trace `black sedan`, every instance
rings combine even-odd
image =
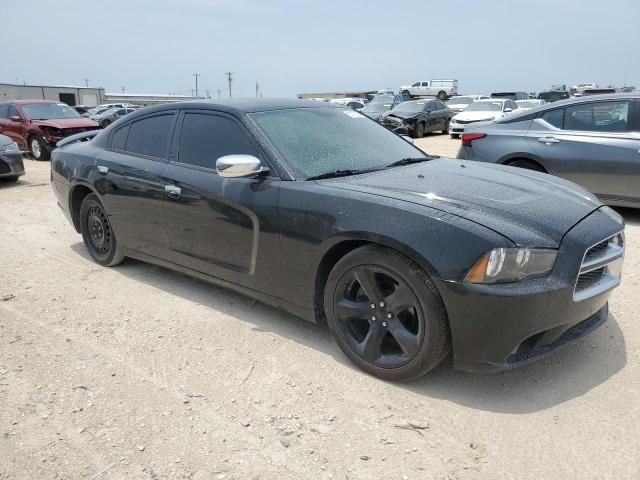
[[[392,110],[384,113],[380,116],[378,120],[382,125],[396,133],[403,134],[409,134],[414,138],[421,138],[425,133],[439,131],[446,134],[448,131],[450,121],[456,112],[450,109],[442,102],[438,100],[415,100],[401,103]]]
[[[63,139],[52,155],[52,184],[60,207],[83,239],[90,256],[102,266],[116,266],[125,256],[144,260],[231,288],[315,322],[326,322],[342,351],[364,371],[393,381],[420,376],[437,366],[452,349],[455,368],[471,371],[492,371],[530,362],[593,330],[607,320],[607,302],[612,289],[618,285],[624,249],[623,220],[582,188],[558,178],[519,169],[432,157],[353,110],[321,102],[267,99],[220,102],[189,102],[145,108],[115,122],[105,130]]]
[[[24,166],[22,153],[14,140],[5,135],[0,135],[0,181],[11,182],[16,182],[20,176],[24,175]]]

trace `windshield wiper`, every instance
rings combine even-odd
[[[406,165],[428,161],[439,157],[435,156],[426,156],[424,157],[416,157],[404,158],[400,160],[391,163],[385,166],[385,168],[389,168]]]
[[[373,172],[379,169],[341,169],[343,170],[338,170],[327,172],[317,175],[309,177],[305,180],[315,180],[340,177]]]

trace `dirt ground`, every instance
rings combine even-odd
[[[584,340],[530,366],[488,377],[453,371],[450,359],[424,378],[410,383],[386,383],[363,373],[346,361],[326,330],[236,294],[152,265],[130,260],[111,270],[92,263],[80,239],[57,208],[49,182],[49,162],[26,161],[27,174],[18,184],[0,184],[0,479],[91,479],[104,478],[195,479],[640,479],[640,211],[620,210],[627,221],[627,254],[623,283],[612,295],[610,321]],[[455,155],[458,143],[443,135],[432,135],[417,142],[431,154]]]

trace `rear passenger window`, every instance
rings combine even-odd
[[[159,158],[167,158],[167,147],[169,140],[174,114],[151,116],[130,124],[125,150],[129,152]]]
[[[238,123],[228,118],[216,115],[190,113],[185,115],[181,130],[179,146],[179,162],[191,165],[215,169],[217,159],[225,155],[238,154],[249,154],[257,157],[258,153],[246,134]]]
[[[129,130],[129,126],[128,124],[118,129],[112,134],[110,144],[110,149],[121,150],[125,150],[126,141],[127,139],[127,135]]]
[[[620,102],[601,102],[584,104],[568,107],[566,109],[564,127],[567,130],[605,132],[621,132],[628,131],[628,121],[629,103],[625,101]]]
[[[555,127],[560,129],[562,128],[564,111],[563,109],[556,109],[545,112],[542,116],[542,119],[551,125]]]

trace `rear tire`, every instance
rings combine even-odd
[[[108,216],[104,208],[95,194],[89,194],[83,200],[80,211],[80,226],[84,244],[92,258],[99,264],[105,266],[114,266],[120,263],[124,257],[122,250],[117,241],[116,236],[110,224]]]
[[[448,134],[450,124],[450,120],[447,120],[444,127],[442,131],[442,134]]]
[[[524,159],[517,159],[505,164],[509,166],[540,172],[543,173],[547,173],[545,169],[538,163],[532,160]]]
[[[406,95],[410,100],[412,97],[409,91],[407,90],[406,90],[401,93],[404,95]]]
[[[450,347],[449,327],[444,306],[434,285],[426,273],[415,263],[397,251],[376,245],[367,245],[352,251],[337,262],[329,275],[324,293],[324,303],[328,326],[334,338],[345,355],[364,371],[380,378],[394,381],[407,380],[421,376],[436,367],[448,354]]]
[[[437,94],[437,98],[442,101],[445,101],[448,97],[446,93],[447,92],[441,91]]]
[[[101,126],[103,129],[109,126],[112,122],[109,120],[104,120],[101,124]]]

